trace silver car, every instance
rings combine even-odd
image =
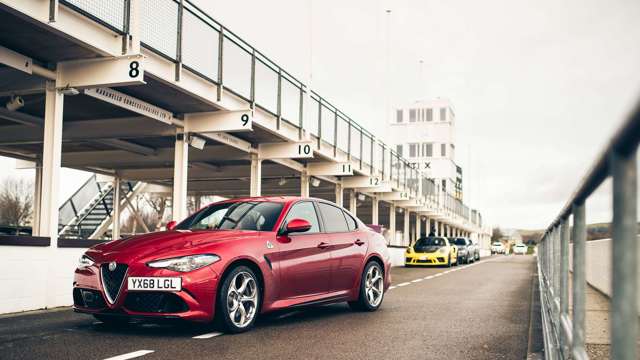
[[[457,256],[459,264],[468,264],[475,261],[480,259],[479,248],[477,244],[473,243],[470,239],[462,237],[457,237],[453,238],[450,238],[450,242],[455,245],[458,249],[458,256]]]

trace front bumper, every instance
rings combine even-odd
[[[164,269],[152,269],[143,264],[129,266],[113,303],[108,302],[100,271],[100,263],[84,269],[76,269],[73,284],[74,311],[83,313],[122,316],[139,319],[179,319],[198,322],[208,322],[213,321],[217,286],[219,278],[218,274],[209,266],[185,274]],[[182,290],[174,292],[148,291],[128,291],[127,286],[129,276],[146,277],[182,277]]]
[[[405,265],[416,265],[427,266],[446,265],[448,261],[448,254],[444,254],[437,252],[432,253],[405,253]]]

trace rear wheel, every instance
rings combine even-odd
[[[354,310],[361,311],[376,311],[380,306],[384,296],[384,272],[380,264],[375,261],[370,261],[365,267],[361,278],[358,301],[348,302],[349,306]]]
[[[254,325],[259,311],[260,297],[260,292],[256,275],[249,267],[243,266],[239,266],[232,269],[225,277],[217,297],[217,310],[216,319],[225,330],[232,333],[240,333],[250,330]]]

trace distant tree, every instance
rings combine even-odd
[[[28,225],[32,222],[33,208],[33,189],[34,185],[32,181],[20,178],[9,177],[5,179],[0,187],[0,224],[19,227]]]
[[[502,240],[503,234],[500,228],[499,227],[495,227],[492,232],[491,241],[494,242]]]
[[[164,223],[164,219],[166,210],[169,204],[169,200],[167,197],[158,195],[146,194],[149,196],[142,197],[152,209],[155,217],[154,225],[149,227],[150,231],[160,231]]]

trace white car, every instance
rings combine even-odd
[[[528,246],[524,244],[518,244],[514,246],[513,250],[513,254],[518,255],[525,255],[527,254]]]
[[[500,242],[494,242],[491,247],[491,254],[503,254],[505,253],[505,249],[504,245]]]

